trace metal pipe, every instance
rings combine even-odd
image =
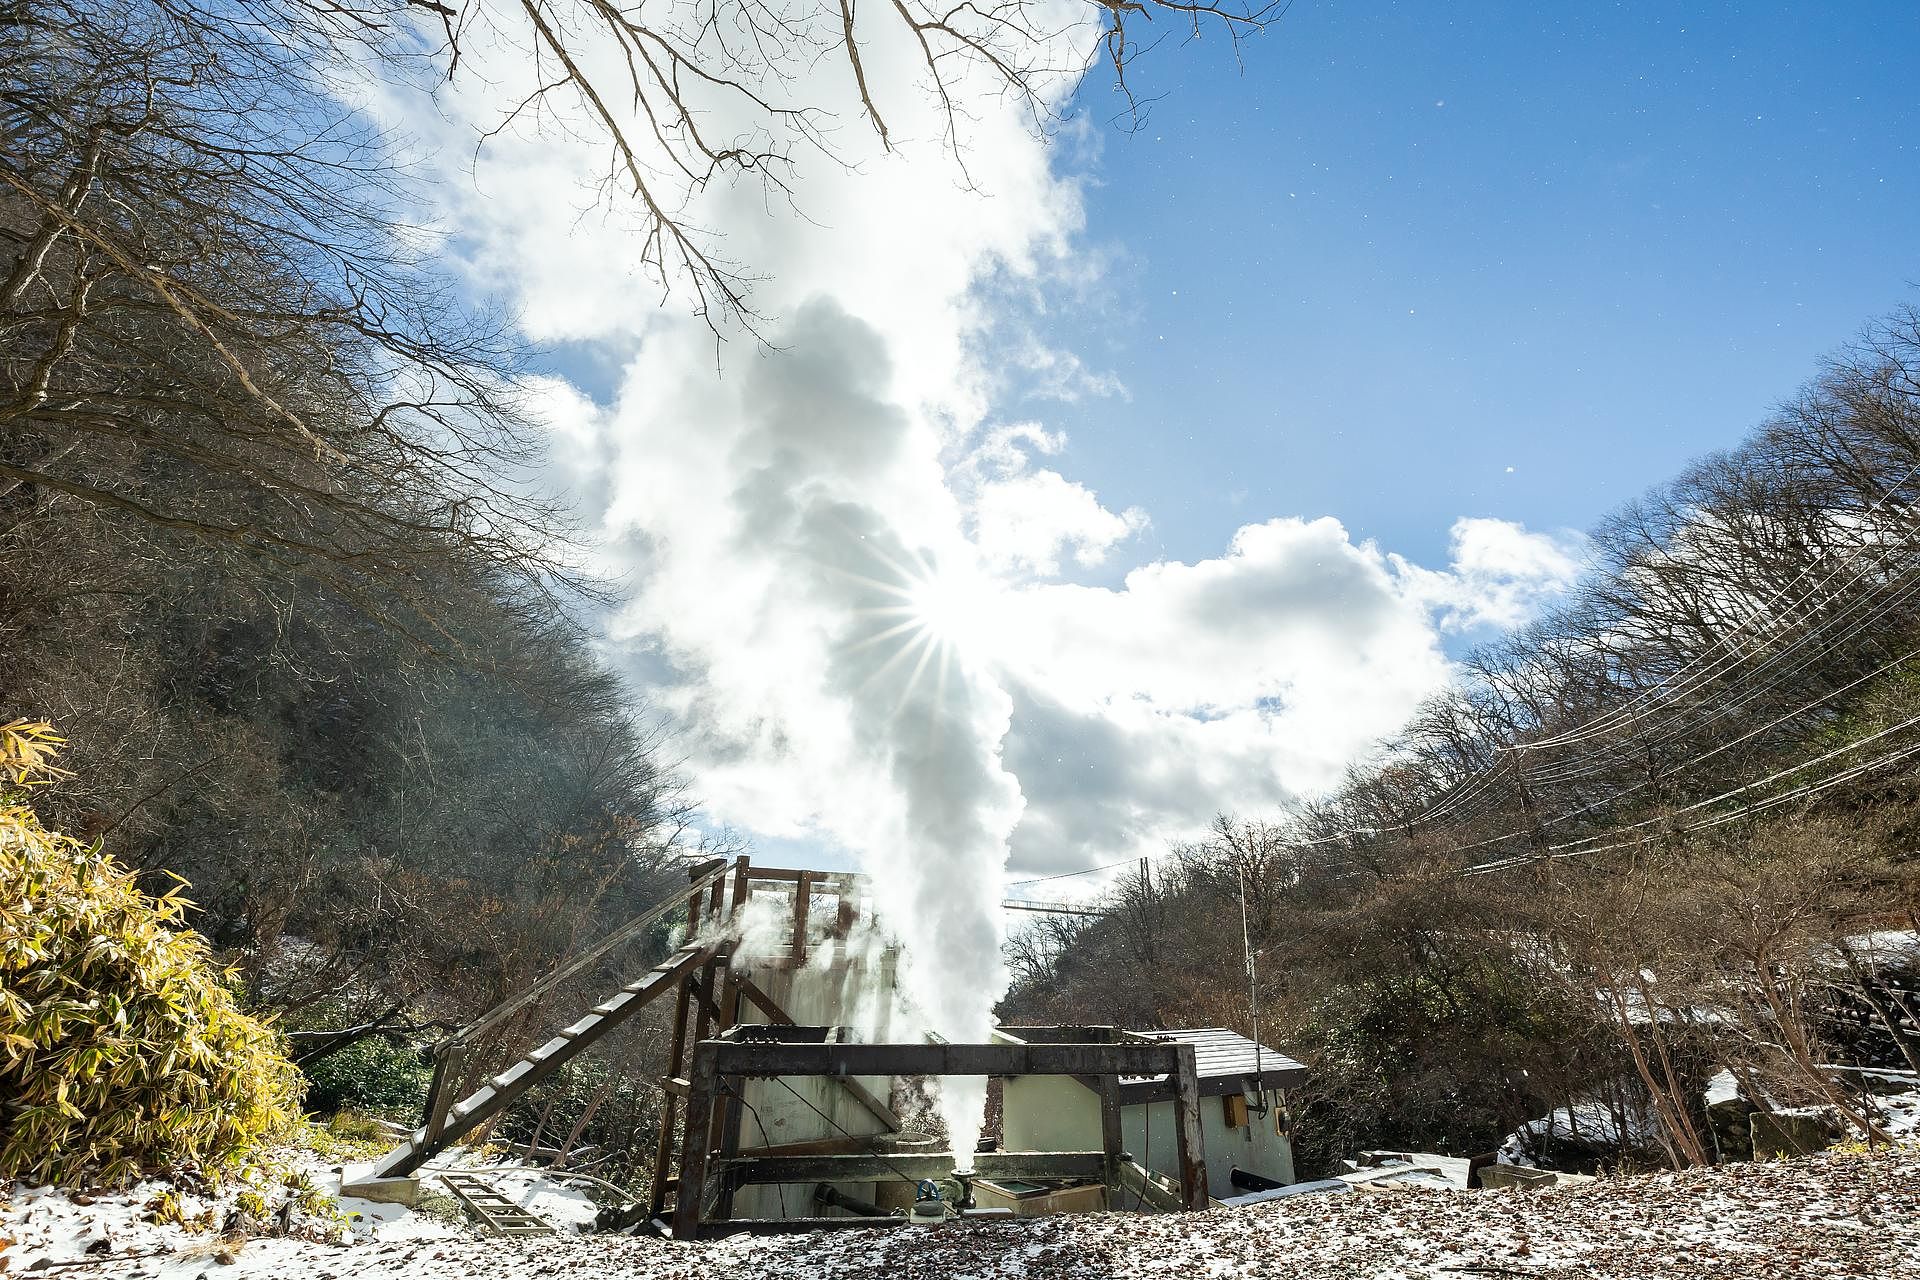
[[[826,1183],[820,1183],[815,1187],[814,1198],[816,1203],[840,1208],[861,1217],[891,1217],[893,1213],[869,1201],[849,1195]]]

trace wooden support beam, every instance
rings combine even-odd
[[[1099,1095],[1104,1163],[1103,1180],[1111,1186],[1116,1184],[1123,1143],[1118,1079],[1115,1075],[1108,1074],[1097,1077],[1097,1091]]]
[[[797,967],[806,957],[807,928],[809,920],[811,875],[802,871],[795,884],[792,929],[790,944],[790,959]]]
[[[863,883],[866,878],[858,873],[754,866],[749,874],[753,880],[765,882],[797,882],[803,875],[818,886],[838,888]]]
[[[1177,1060],[1173,1075],[1178,1168],[1185,1207],[1191,1210],[1206,1210],[1209,1202],[1207,1173],[1197,1074],[1196,1049],[1192,1043],[1180,1042],[1171,1046],[1176,1051]]]
[[[677,1095],[670,1088],[663,1100],[655,1151],[654,1173],[649,1192],[649,1218],[657,1217],[663,1209],[671,1162],[674,1128],[680,1098],[684,1096],[684,1091]],[[667,1066],[667,1078],[676,1083],[685,1083],[676,1079],[682,1068],[688,1042],[688,1023],[692,994],[692,982],[689,977],[683,977],[679,984]]]
[[[1180,1045],[1168,1042],[1089,1044],[915,1043],[887,1044],[716,1041],[720,1072],[756,1076],[801,1075],[845,1076],[894,1075],[1155,1075],[1180,1071]],[[1192,1045],[1187,1045],[1187,1071],[1193,1072]]]
[[[465,1059],[464,1046],[458,1041],[450,1039],[441,1043],[436,1050],[434,1068],[424,1112],[422,1130],[429,1141],[437,1140],[446,1128],[449,1113],[454,1103],[460,1075]]]
[[[870,1154],[887,1135],[838,1136],[775,1144],[771,1146],[748,1148],[741,1153],[742,1158],[753,1157],[854,1154]]]
[[[717,1100],[713,1131],[709,1138],[709,1148],[718,1146],[723,1160],[738,1152],[744,1108],[739,1093],[741,1082],[735,1081],[732,1088],[724,1090]],[[722,984],[716,1026],[718,1033],[723,1035],[737,1023],[741,996],[729,949],[720,970]],[[730,1179],[722,1179],[715,1216],[723,1220],[731,1217],[736,1183]],[[732,908],[733,918],[736,922],[746,900],[746,855],[741,855]]]
[[[1209,1204],[1195,1047],[1189,1043],[1120,1041],[1107,1043],[867,1044],[712,1041],[699,1046],[698,1053],[711,1053],[716,1074],[758,1076],[803,1075],[838,1077],[876,1075],[1170,1075],[1173,1087],[1180,1194],[1186,1209],[1204,1209]],[[1108,1137],[1103,1117],[1103,1145]]]
[[[799,1156],[770,1156],[748,1153],[721,1166],[733,1180],[743,1185],[866,1182],[904,1179],[916,1181],[949,1177],[957,1166],[951,1153],[929,1154],[872,1153]],[[1024,1152],[1020,1153],[978,1153],[973,1159],[973,1171],[978,1178],[1017,1180],[1061,1178],[1101,1181],[1106,1157],[1101,1152]]]
[[[704,1041],[694,1047],[683,1145],[672,1219],[672,1233],[678,1240],[696,1239],[703,1218],[713,1104],[718,1089],[717,1048],[724,1042]]]

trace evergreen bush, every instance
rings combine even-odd
[[[297,1115],[300,1079],[271,1028],[240,1011],[202,937],[180,926],[189,904],[177,888],[157,897],[147,894],[99,848],[43,828],[24,800],[25,791],[58,775],[51,762],[60,741],[46,724],[18,721],[0,726],[0,1175],[46,1183],[127,1182],[143,1171],[186,1161],[212,1173],[240,1164]]]
[[[384,1118],[414,1120],[426,1096],[432,1072],[416,1049],[375,1036],[357,1042],[306,1066],[305,1109],[316,1114],[329,1115],[346,1108]]]

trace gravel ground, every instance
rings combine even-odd
[[[235,1280],[250,1276],[298,1276],[321,1280],[487,1280],[529,1277],[600,1277],[654,1280],[1090,1280],[1107,1277],[1273,1277],[1277,1280],[1471,1280],[1475,1277],[1639,1278],[1920,1277],[1920,1148],[1875,1157],[1824,1155],[1795,1161],[1608,1180],[1560,1191],[1462,1191],[1435,1188],[1304,1196],[1198,1215],[1095,1214],[1011,1223],[854,1231],[683,1244],[655,1239],[561,1236],[532,1241],[455,1238],[380,1238],[343,1248],[282,1239],[251,1242],[228,1264],[198,1253],[92,1263],[51,1274]],[[13,1275],[33,1271],[35,1256],[58,1262],[68,1242],[43,1239],[16,1221],[5,1230],[19,1242],[7,1254]]]

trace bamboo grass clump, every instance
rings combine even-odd
[[[209,1174],[238,1167],[298,1115],[300,1080],[272,1028],[240,1011],[203,938],[180,925],[190,902],[179,894],[185,882],[159,897],[148,895],[101,848],[43,828],[23,799],[27,789],[53,781],[59,738],[42,722],[0,724],[0,1175],[45,1183],[128,1182],[146,1171],[190,1161]]]

